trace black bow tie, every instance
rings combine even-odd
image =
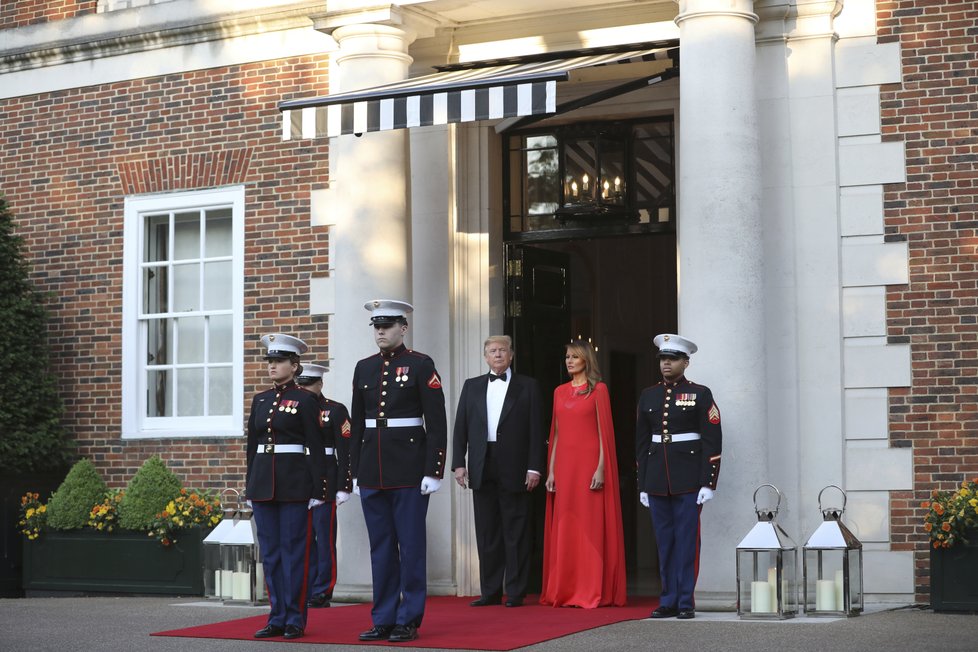
[[[497,380],[501,380],[505,382],[507,378],[507,373],[505,372],[499,375],[494,374],[493,372],[489,372],[489,382]]]

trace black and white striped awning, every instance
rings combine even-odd
[[[678,58],[678,45],[675,41],[635,46],[631,49],[603,48],[553,53],[529,57],[444,66],[437,73],[381,86],[309,99],[283,102],[278,106],[283,116],[283,139],[318,138],[406,128],[555,113],[556,109],[556,82],[568,79],[570,71],[582,68]]]

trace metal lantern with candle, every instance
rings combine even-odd
[[[224,590],[222,582],[222,597],[228,602],[256,604],[265,601],[265,585],[252,510],[245,505],[239,507],[233,519],[234,525],[220,545],[222,570],[226,571],[231,584],[230,591]]]
[[[220,599],[226,597],[231,598],[231,578],[228,574],[225,582],[225,571],[222,565],[222,558],[220,544],[228,535],[235,525],[234,520],[236,509],[226,497],[229,494],[233,494],[235,502],[237,502],[238,492],[232,489],[225,489],[221,495],[223,518],[203,540],[204,592],[205,598]],[[226,588],[228,595],[223,594]]]
[[[863,611],[863,575],[862,544],[841,521],[847,501],[846,493],[837,485],[829,485],[820,491],[818,501],[823,521],[803,546],[804,607],[806,615],[817,616],[855,616]],[[842,495],[842,507],[822,507],[822,495],[830,488],[837,489]]]
[[[737,586],[737,613],[741,619],[785,619],[794,617],[797,613],[797,546],[775,520],[781,505],[782,494],[773,484],[763,484],[754,491],[753,500],[758,521],[737,546],[736,566]],[[758,492],[765,487],[770,487],[777,494],[777,504],[773,507],[758,508]]]

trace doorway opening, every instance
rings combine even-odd
[[[513,337],[516,354],[514,366],[521,373],[535,377],[540,383],[548,429],[554,388],[568,380],[564,366],[564,344],[579,337],[594,343],[604,380],[609,388],[615,431],[629,593],[633,595],[658,595],[660,588],[656,548],[648,510],[639,504],[635,466],[635,410],[641,390],[661,380],[651,340],[658,333],[677,330],[677,276],[675,235],[672,231],[527,243],[507,244],[507,333]],[[542,564],[542,539],[545,492],[535,492],[534,572],[539,574],[531,580],[531,589],[538,589]]]

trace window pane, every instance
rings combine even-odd
[[[145,222],[146,228],[143,261],[148,262],[166,261],[168,259],[169,217],[168,213],[160,215],[149,215],[145,216]]]
[[[232,414],[232,406],[231,393],[233,385],[232,380],[232,370],[229,366],[228,367],[214,368],[209,369],[208,392],[209,403],[208,410],[208,416]]]
[[[232,344],[233,340],[232,333],[233,319],[232,315],[216,315],[208,318],[208,336],[209,348],[207,360],[212,363],[219,362],[232,362]]]
[[[170,312],[200,311],[199,283],[200,263],[180,265],[173,265],[173,304]]]
[[[172,376],[169,370],[152,370],[148,372],[147,393],[147,417],[163,417],[172,416]]]
[[[173,319],[153,319],[147,321],[147,350],[146,360],[148,365],[165,365],[172,363],[173,335]]]
[[[200,257],[200,215],[198,211],[187,213],[179,213],[174,216],[174,260],[189,259],[196,259]]]
[[[231,308],[232,288],[232,265],[231,261],[204,263],[204,310],[222,310]]]
[[[512,228],[513,232],[522,230],[523,201],[523,182],[525,171],[523,165],[523,157],[522,152],[518,149],[514,149],[510,151],[509,160],[509,197],[510,215],[513,220]]]
[[[177,369],[177,416],[203,416],[204,378],[204,371],[201,367],[196,369]]]
[[[542,149],[526,151],[527,187],[527,215],[533,215],[552,214],[559,206],[558,158],[557,149]]]
[[[549,148],[557,146],[557,140],[554,135],[546,134],[547,135],[531,136],[526,138],[526,146],[528,149],[539,148]]]
[[[178,332],[177,342],[178,346],[177,357],[177,364],[204,363],[204,317],[184,317],[176,320]]]
[[[231,256],[232,252],[232,217],[230,208],[207,210],[205,225],[206,230],[205,237],[205,257]]]
[[[168,311],[167,298],[168,271],[166,267],[143,268],[143,305],[142,310],[143,314],[154,314]]]

